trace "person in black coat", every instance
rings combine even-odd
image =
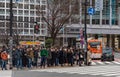
[[[51,62],[51,66],[55,66],[54,65],[56,66],[56,59],[57,57],[55,49],[53,48],[51,51],[51,55],[52,57]]]
[[[64,58],[65,60],[64,55],[64,50],[62,49],[60,49],[59,54],[59,58],[58,56],[59,60],[59,65],[60,63],[62,67],[64,63]]]
[[[37,48],[35,48],[33,53],[34,55],[34,59],[33,66],[36,66],[37,67],[38,58],[39,56],[38,57],[39,53],[38,55],[39,49]]]
[[[69,48],[67,52],[67,56],[68,66],[70,63],[72,67],[73,65],[73,51],[70,49]]]

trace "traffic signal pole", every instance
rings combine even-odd
[[[85,0],[85,4],[84,2],[85,8],[85,13],[84,26],[84,32],[85,36],[84,34],[85,42],[85,50],[84,53],[85,51],[85,55],[84,59],[86,66],[88,62],[87,59],[87,45],[88,47],[87,42],[87,0]]]
[[[10,69],[12,69],[12,51],[13,39],[12,35],[13,31],[12,27],[13,23],[13,9],[12,11],[13,4],[13,0],[10,0],[10,36],[9,41],[10,53]]]

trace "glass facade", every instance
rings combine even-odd
[[[103,4],[102,17],[102,24],[105,25],[109,25],[110,19],[110,7],[111,5],[112,9],[112,14],[111,12],[112,16],[112,20],[111,18],[112,25],[118,25],[118,0],[111,0],[112,6],[111,4],[110,6],[110,1],[110,0],[103,0]],[[81,0],[81,1],[80,3],[80,0],[74,0],[74,2],[77,2],[75,4],[76,8],[71,10],[74,11],[75,11],[71,19],[72,19],[71,23],[76,24],[74,23],[79,23],[80,21],[79,22],[80,16],[80,11],[82,14],[82,18],[81,16],[82,21],[81,21],[83,25],[84,23],[84,16],[85,12],[84,14],[85,10],[85,5],[83,4],[84,2],[84,0]],[[94,15],[92,15],[92,24],[100,24],[100,11],[96,11]],[[95,0],[86,0],[88,1],[87,5],[87,9],[91,7],[90,6],[92,6],[94,9],[95,7]],[[90,15],[87,14],[87,24],[90,24]],[[92,5],[91,5],[90,5],[90,1],[92,1]],[[81,7],[80,5],[81,4]],[[83,10],[80,10],[81,9]]]

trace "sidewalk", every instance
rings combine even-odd
[[[0,70],[0,77],[12,77],[12,70],[3,70],[5,71]]]

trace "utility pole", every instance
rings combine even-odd
[[[13,31],[12,27],[13,21],[13,9],[12,11],[13,4],[13,0],[10,0],[10,37],[9,41],[10,51],[10,69],[12,69],[12,51],[13,39],[12,35]]]
[[[85,46],[85,52],[84,50],[85,54],[85,55],[84,59],[86,66],[88,61],[87,60],[87,0],[85,0],[85,4],[84,2],[85,8],[85,14],[84,25],[85,26],[84,29],[85,27],[84,32]]]

